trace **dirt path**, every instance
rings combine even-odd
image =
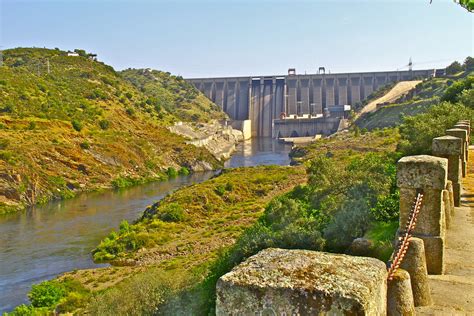
[[[434,276],[429,276],[431,290],[434,302],[433,306],[417,308],[417,315],[474,315],[474,159],[472,158],[468,165],[468,173],[467,177],[463,179],[463,189],[461,207],[457,208],[451,226],[446,235],[447,244],[445,256],[446,256],[446,273],[443,275]],[[470,157],[474,157],[474,147],[470,147]]]
[[[392,102],[394,101],[415,87],[419,83],[423,81],[417,80],[413,81],[402,81],[398,83],[387,93],[383,96],[373,101],[368,104],[358,113],[357,117],[365,113],[371,112],[377,109],[376,108],[377,104],[388,102]]]

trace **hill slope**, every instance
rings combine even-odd
[[[183,167],[192,170],[201,170],[216,167],[220,164],[207,150],[186,144],[184,138],[171,133],[167,128],[170,123],[185,118],[179,116],[179,110],[172,114],[165,109],[171,106],[178,108],[184,104],[191,110],[195,107],[207,109],[210,118],[221,116],[221,111],[209,104],[199,92],[176,77],[161,72],[162,79],[167,85],[162,84],[160,93],[152,97],[144,93],[124,78],[111,67],[83,56],[73,57],[60,50],[29,48],[18,48],[4,51],[4,66],[0,68],[0,213],[21,209],[28,205],[45,202],[51,199],[72,197],[78,192],[114,187],[121,187],[150,180],[166,178],[166,171],[170,167],[178,170]]]

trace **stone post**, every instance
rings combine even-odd
[[[431,305],[432,301],[428,278],[425,255],[424,243],[422,239],[413,237],[411,237],[409,247],[400,267],[405,270],[410,274],[411,284],[415,306],[426,306]]]
[[[414,198],[416,197],[418,190],[423,190],[424,197],[413,236],[421,238],[424,242],[426,253],[427,270],[429,274],[443,274],[444,270],[445,226],[445,213],[443,199],[443,190],[446,188],[448,163],[448,159],[425,155],[418,156],[410,156],[400,159],[397,165],[397,184],[400,189],[400,227],[405,227],[408,217],[413,205]]]
[[[402,269],[397,269],[393,276],[393,279],[388,281],[387,298],[387,316],[414,315],[415,313],[414,296],[411,287],[410,276],[408,272]]]
[[[452,127],[455,129],[461,129],[466,130],[467,133],[466,138],[466,149],[465,153],[466,157],[465,157],[467,162],[469,157],[469,152],[470,136],[470,125],[469,125],[465,123],[458,123]]]
[[[454,193],[452,181],[448,180],[446,189],[449,193],[449,209],[451,218],[453,218],[455,213],[455,206]]]
[[[466,153],[468,149],[467,144],[467,131],[463,129],[449,129],[445,131],[447,135],[459,138],[463,139],[462,140],[462,150],[463,154],[462,165],[462,177],[465,177],[467,172],[467,166],[466,159],[467,155]]]
[[[460,202],[461,190],[462,170],[463,148],[463,139],[451,136],[441,136],[433,139],[432,144],[432,152],[433,156],[441,157],[448,159],[448,179],[452,182],[454,194],[454,200],[455,206],[459,206]]]
[[[387,310],[387,273],[385,263],[377,259],[303,250],[291,250],[271,248],[261,251],[248,259],[220,278],[217,283],[216,316],[231,315],[381,315],[386,315]]]

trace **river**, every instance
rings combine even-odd
[[[123,219],[134,221],[147,206],[161,199],[171,192],[183,186],[204,181],[213,176],[215,172],[207,172],[178,177],[165,182],[155,182],[130,188],[125,190],[83,194],[70,200],[59,201],[35,207],[25,212],[0,216],[0,313],[11,310],[17,305],[28,302],[26,295],[33,284],[52,278],[64,272],[76,269],[92,268],[102,266],[93,263],[90,252],[112,229],[116,229]],[[291,146],[280,144],[270,139],[254,139],[238,145],[235,153],[225,164],[225,168],[274,164],[281,165],[288,165],[290,161],[288,155]]]

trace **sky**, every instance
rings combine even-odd
[[[69,0],[0,0],[0,45],[4,49],[15,47],[43,47],[70,50],[81,48],[97,54],[99,59],[119,70],[127,68],[150,68],[168,71],[186,78],[272,75],[285,74],[288,68],[296,68],[297,73],[315,73],[320,65],[333,73],[405,69],[411,56],[415,70],[445,66],[454,60],[462,61],[466,56],[474,56],[474,15],[450,0],[410,0],[182,0],[153,1]]]

